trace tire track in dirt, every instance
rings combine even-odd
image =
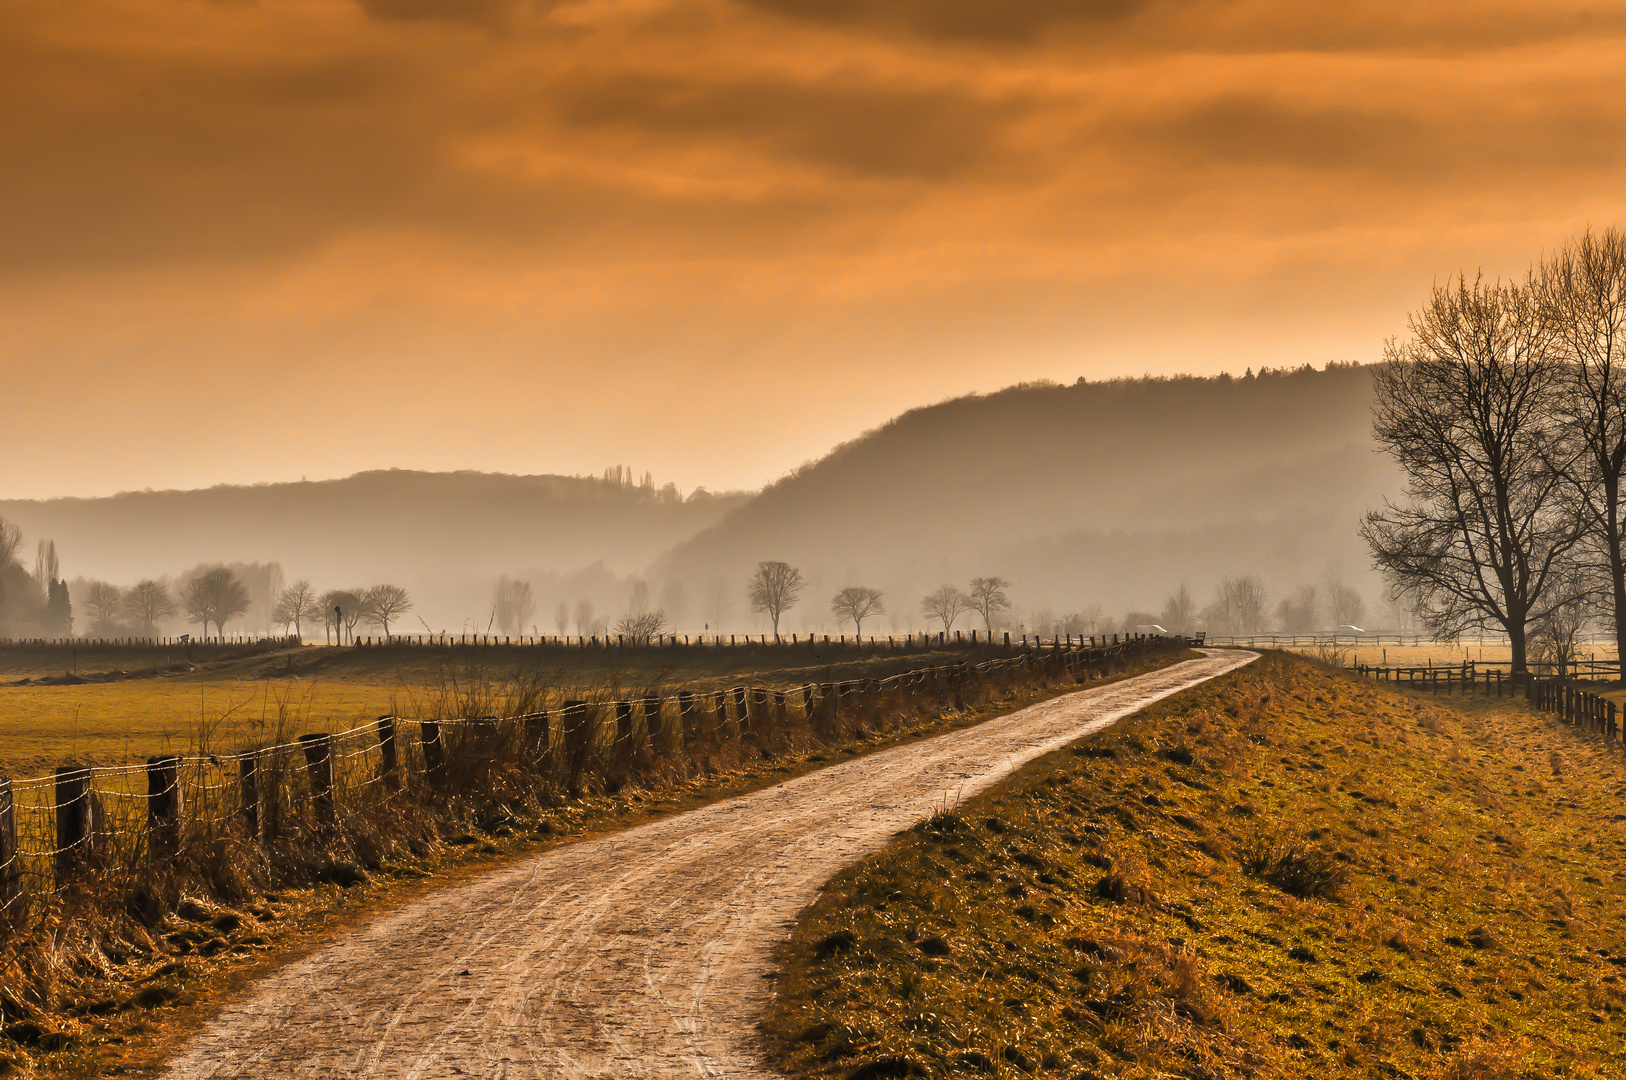
[[[1242,666],[1257,654],[1206,649],[1204,657],[1099,688],[1081,690],[972,727],[851,760],[767,789],[603,838],[556,848],[469,884],[434,893],[276,973],[208,1024],[167,1066],[168,1078],[346,1076],[404,1078],[770,1077],[755,1048],[756,1023],[771,993],[772,952],[823,882],[948,801],[977,794],[1034,758],[1092,733],[1152,702]]]

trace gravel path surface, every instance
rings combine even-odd
[[[469,884],[432,894],[279,971],[202,1030],[169,1064],[168,1077],[746,1077],[769,1078],[755,1049],[756,1023],[771,993],[772,951],[825,880],[945,803],[980,792],[1022,765],[1157,700],[1255,660],[1255,653],[1210,649],[1201,658],[1100,688],[1081,690],[978,725],[832,766],[764,790],[592,841],[559,847]]]

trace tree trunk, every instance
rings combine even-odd
[[[1623,555],[1618,496],[1620,478],[1606,473],[1604,483],[1606,504],[1605,533],[1613,599],[1613,611],[1617,652],[1617,676],[1626,681],[1626,669],[1621,666],[1626,660],[1626,559]]]
[[[1527,627],[1523,621],[1510,620],[1507,630],[1509,635],[1512,655],[1511,666],[1514,673],[1526,672],[1526,659]]]

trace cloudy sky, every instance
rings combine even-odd
[[[621,461],[687,488],[755,486],[909,406],[1013,382],[1371,359],[1433,282],[1461,268],[1513,275],[1584,226],[1626,218],[1626,6],[1565,3],[1225,0],[0,0],[0,361],[6,381],[4,498],[341,475],[379,466],[585,473]]]

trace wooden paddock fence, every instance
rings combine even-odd
[[[1539,711],[1559,715],[1566,723],[1601,734],[1611,741],[1621,741],[1622,735],[1616,702],[1579,687],[1569,680],[1505,671],[1500,667],[1477,670],[1472,662],[1452,667],[1381,667],[1357,664],[1354,669],[1360,675],[1435,694],[1480,695],[1497,698],[1522,696]]]

